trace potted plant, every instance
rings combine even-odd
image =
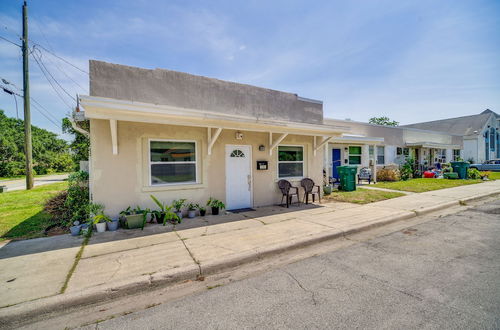
[[[202,217],[206,215],[206,208],[204,206],[198,205],[198,209],[200,214],[201,217],[202,215]]]
[[[190,203],[187,205],[188,211],[188,218],[192,218],[196,217],[196,211],[199,207],[199,205],[194,203]]]
[[[324,185],[323,190],[324,190],[324,194],[326,195],[330,195],[332,192],[332,185],[326,184],[328,185]]]
[[[104,214],[97,214],[93,219],[93,224],[95,224],[97,231],[97,232],[101,233],[106,231],[106,223],[112,221],[111,218]]]
[[[141,228],[142,229],[144,228],[145,222],[147,215],[146,211],[141,209],[139,206],[132,210],[130,206],[125,210],[120,212],[120,219],[123,227],[129,229]]]
[[[172,211],[173,207],[165,204],[159,201],[155,196],[151,195],[150,195],[153,200],[158,206],[161,210],[155,210],[151,211],[152,217],[153,218],[160,224],[161,223],[165,226],[167,221],[174,222],[180,222],[180,218],[177,215],[177,214]]]
[[[110,221],[106,222],[108,230],[111,231],[116,231],[118,228],[119,223],[119,219],[113,219]]]
[[[88,223],[83,223],[85,224],[81,224],[81,234],[84,235],[85,235],[89,234],[90,226]]]
[[[104,232],[106,229],[106,222],[111,221],[111,218],[104,214],[104,207],[102,204],[90,203],[88,207],[88,210],[89,214],[92,224],[96,226],[97,232]]]
[[[72,236],[77,236],[79,235],[81,230],[81,226],[79,221],[74,221],[73,224],[74,225],[70,227],[70,231]]]
[[[214,215],[218,215],[220,209],[224,209],[225,208],[225,204],[219,200],[214,198],[210,197],[208,201],[207,202],[207,206],[211,207],[212,213]]]
[[[172,202],[172,206],[174,207],[176,215],[180,218],[178,219],[182,219],[183,216],[182,211],[182,207],[185,205],[186,199],[178,199],[180,200],[175,200]]]

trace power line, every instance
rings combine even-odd
[[[6,88],[2,87],[3,91],[8,94],[12,95],[14,98],[15,103],[16,107],[16,118],[19,119],[18,111],[18,107],[17,100],[15,92],[12,91]]]
[[[49,115],[55,120],[58,121],[59,119],[52,115],[52,113],[39,103],[35,98],[30,96],[30,100],[34,102],[41,108]],[[10,85],[15,87],[21,93],[23,93],[23,90],[15,85],[15,84],[5,79],[0,77],[0,80],[6,85]],[[21,96],[17,93],[12,94],[15,95],[22,97],[22,94]],[[5,91],[10,94],[10,90],[9,91]]]
[[[38,54],[38,60],[45,70],[59,87],[59,88],[67,94],[72,100],[76,102],[76,98],[75,98],[65,90],[62,86],[55,78],[50,72],[43,62],[43,61],[40,54]],[[33,56],[36,56],[33,52]],[[33,50],[35,50],[34,48]]]
[[[53,89],[54,90],[61,101],[72,110],[72,106],[69,104],[67,102],[54,85],[50,79],[47,74],[44,70],[42,66],[39,62],[35,55],[34,56],[32,52],[32,56],[35,61],[40,69],[42,73]]]
[[[83,73],[88,75],[89,73],[86,71],[73,64],[60,56],[51,51],[47,49],[41,45],[37,43],[33,42],[35,48],[35,46],[40,48],[46,52],[59,59]]]
[[[39,103],[35,101],[38,105],[35,105],[35,109],[43,116],[58,128],[61,129],[61,127],[58,123],[53,120],[47,115],[43,112],[42,112],[40,108],[38,107]],[[22,95],[11,90],[4,86],[0,86],[6,93],[16,96],[23,97]],[[42,107],[50,116],[52,114]],[[17,99],[16,101],[16,112],[17,110]],[[55,120],[57,121],[58,120],[54,117]]]
[[[0,39],[2,39],[16,46],[21,47],[21,45],[19,45],[16,43],[2,36],[0,36]]]
[[[82,86],[69,75],[64,71],[66,70],[61,69],[61,68],[57,63],[50,60],[51,59],[46,58],[47,60],[48,61],[53,65],[62,73],[77,86],[83,90],[87,89]]]
[[[22,36],[18,33],[10,29],[7,25],[3,24],[2,24],[5,30],[15,35],[21,40],[22,40]]]

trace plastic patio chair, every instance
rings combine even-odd
[[[370,184],[372,179],[372,176],[371,169],[366,167],[364,167],[359,170],[358,179],[358,185],[362,179],[368,181],[368,184]]]
[[[298,187],[293,187],[291,183],[286,180],[282,179],[278,181],[278,186],[282,194],[281,205],[283,205],[283,198],[287,197],[286,198],[286,207],[288,208],[292,201],[293,196],[296,196],[297,200],[297,203],[300,203],[298,191]]]
[[[312,195],[313,202],[315,202],[315,195],[318,195],[318,199],[321,203],[320,187],[319,185],[315,185],[314,181],[309,178],[305,178],[301,180],[301,186],[303,187],[304,191],[304,201],[307,205],[310,197],[307,196]]]

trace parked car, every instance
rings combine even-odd
[[[500,171],[500,159],[491,159],[493,160],[489,160],[481,164],[472,164],[471,163],[470,168],[475,168],[479,170],[480,171]]]

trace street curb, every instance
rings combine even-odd
[[[199,265],[195,263],[191,266],[140,276],[132,279],[116,282],[112,285],[102,285],[75,292],[66,293],[17,304],[12,306],[0,308],[0,318],[2,326],[16,326],[20,320],[33,319],[43,315],[60,312],[71,308],[89,305],[98,302],[107,301],[127,295],[138,293],[145,290],[149,290],[188,280],[196,280],[200,274],[200,268],[203,276],[210,275],[248,263],[288,251],[298,249],[365,231],[400,221],[427,214],[466,202],[481,199],[492,196],[499,195],[500,191],[472,196],[455,201],[446,202],[427,208],[411,212],[401,210],[401,213],[394,216],[376,219],[367,224],[363,224],[345,231],[333,228],[322,233],[295,240],[284,244],[280,244],[261,250],[253,250],[226,258],[222,261],[211,262]]]
[[[475,201],[481,199],[488,197],[492,197],[495,196],[500,195],[500,192],[495,192],[493,193],[481,194],[469,197],[464,198],[458,201],[460,202],[458,203],[463,202],[463,203]]]

